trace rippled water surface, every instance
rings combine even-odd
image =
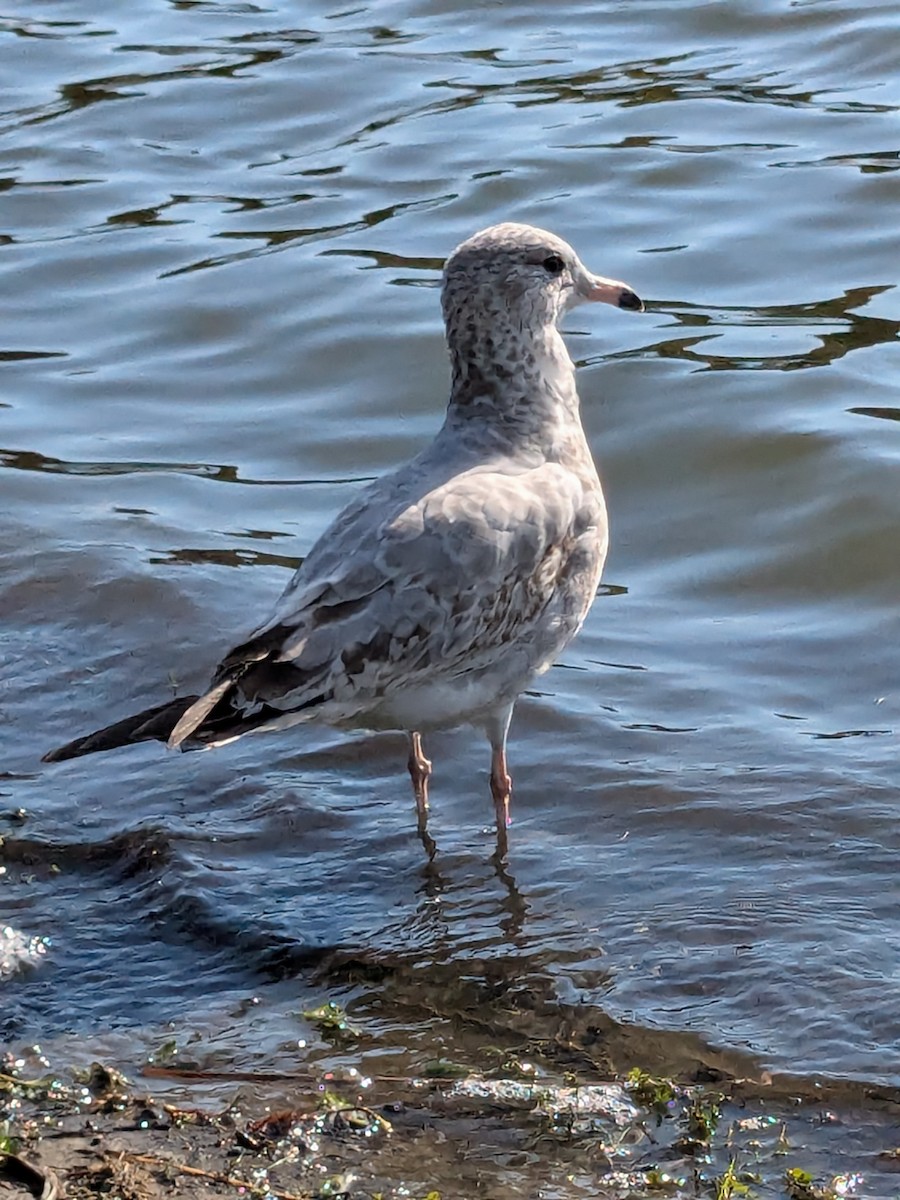
[[[260,1015],[245,1044],[281,1027],[327,952],[404,965],[411,978],[524,982],[625,1029],[659,1030],[781,1069],[900,1083],[900,916],[897,733],[900,723],[900,401],[898,395],[900,145],[897,5],[870,0],[453,4],[426,0],[348,6],[193,2],[121,3],[20,4],[3,18],[0,394],[3,877],[4,962],[29,959],[4,983],[3,1034],[14,1039],[117,1030],[137,1040],[167,1021],[200,1023],[255,994]],[[473,230],[504,218],[534,221],[566,236],[594,270],[628,280],[649,302],[647,316],[581,309],[566,321],[588,429],[607,489],[613,540],[603,591],[578,642],[517,710],[510,749],[517,783],[508,871],[492,867],[486,746],[467,729],[432,738],[434,862],[418,841],[401,737],[342,736],[315,727],[182,758],[151,745],[50,767],[37,765],[46,748],[131,710],[201,686],[222,650],[260,620],[314,539],[359,484],[416,452],[437,430],[448,386],[436,285],[443,256]]]

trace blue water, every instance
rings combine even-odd
[[[900,493],[898,137],[897,7],[877,1],[503,4],[384,3],[351,7],[155,2],[140,6],[70,2],[4,17],[0,264],[6,311],[0,343],[2,710],[2,911],[23,958],[46,938],[33,966],[9,964],[0,1021],[8,1039],[115,1035],[124,1058],[169,1021],[198,1026],[252,994],[272,1044],[325,952],[403,963],[429,981],[435,969],[539,979],[549,993],[633,1025],[789,1071],[900,1083],[897,746]],[[37,762],[47,748],[134,709],[199,688],[222,653],[261,619],[316,536],[359,484],[414,454],[437,430],[448,384],[436,285],[443,256],[476,228],[507,218],[537,222],[568,238],[593,270],[627,280],[649,303],[647,316],[580,310],[566,321],[589,433],[607,490],[613,536],[604,589],[579,640],[517,711],[510,745],[516,785],[508,875],[493,871],[486,746],[466,729],[432,739],[434,863],[417,838],[402,738],[340,735],[314,728],[181,758],[152,745],[49,768]]]

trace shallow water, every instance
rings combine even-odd
[[[626,1029],[657,1031],[780,1069],[900,1084],[897,743],[900,492],[898,134],[897,6],[875,1],[486,4],[474,9],[424,1],[330,8],[248,3],[71,3],[5,16],[0,269],[7,310],[0,339],[2,708],[3,915],[35,962],[4,983],[3,1033],[12,1040],[119,1029],[115,1046],[140,1048],[165,1021],[199,1024],[255,994],[262,1016],[246,1027],[248,1053],[277,1042],[324,951],[407,965],[413,977],[521,980]],[[213,755],[168,756],[156,745],[42,769],[43,750],[130,710],[200,686],[221,652],[262,617],[311,543],[359,484],[416,452],[437,430],[448,385],[436,286],[442,257],[474,229],[504,218],[534,221],[567,236],[594,270],[627,280],[649,303],[647,316],[580,310],[566,321],[589,432],[606,486],[614,536],[603,589],[580,639],[516,711],[511,750],[517,786],[508,873],[492,869],[486,746],[467,730],[432,738],[434,863],[417,838],[400,737],[340,736],[321,729],[244,742]]]

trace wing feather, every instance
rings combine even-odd
[[[546,461],[530,470],[480,467],[455,475],[431,489],[383,492],[390,480],[380,480],[348,507],[317,543],[280,600],[270,621],[222,661],[209,691],[184,714],[172,734],[171,745],[203,733],[203,722],[214,716],[217,734],[236,736],[244,722],[256,728],[267,713],[282,714],[325,706],[335,723],[354,718],[396,688],[409,687],[440,672],[452,675],[483,669],[511,646],[527,640],[530,625],[540,621],[559,591],[558,582],[582,544],[597,550],[599,524],[604,526],[597,577],[605,548],[605,516],[598,490],[574,473]],[[221,719],[224,702],[234,710],[235,729]]]

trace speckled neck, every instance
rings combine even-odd
[[[532,328],[517,326],[505,315],[494,311],[489,322],[468,318],[448,325],[447,335],[452,367],[452,382],[447,416],[456,423],[478,419],[520,431],[522,435],[535,433],[545,426],[554,427],[579,419],[574,367],[561,336],[553,324]]]

